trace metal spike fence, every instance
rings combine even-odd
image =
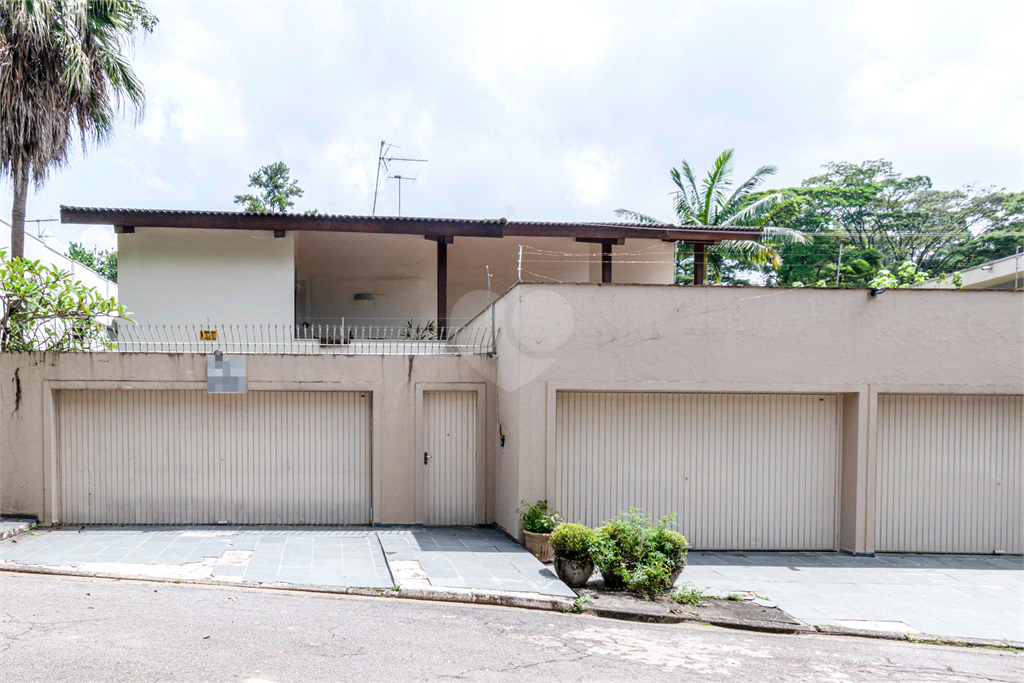
[[[117,341],[102,350],[125,352],[173,353],[212,353],[217,350],[230,354],[328,354],[351,355],[490,355],[494,354],[492,330],[488,327],[461,328],[442,338],[434,331],[407,326],[343,325],[313,325],[300,327],[273,325],[139,325],[120,322],[112,332]]]

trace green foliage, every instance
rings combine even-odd
[[[585,605],[588,604],[592,604],[593,600],[587,596],[578,596],[573,605],[572,612],[578,614],[582,613]]]
[[[706,591],[696,588],[693,584],[688,582],[676,588],[671,592],[669,597],[674,601],[680,604],[686,604],[693,607],[698,606],[704,599],[707,595]],[[730,594],[728,600],[739,600],[740,596],[736,594]]]
[[[412,340],[436,340],[437,336],[436,321],[430,321],[423,325],[415,324],[410,319],[406,324],[405,328],[401,332],[401,338]]]
[[[88,251],[84,246],[77,243],[71,242],[66,255],[73,260],[90,268],[108,280],[117,283],[117,250],[101,250],[97,248]]]
[[[518,510],[524,530],[534,533],[540,533],[544,534],[551,533],[558,525],[562,523],[562,519],[557,512],[549,510],[547,500],[541,500],[531,504],[523,500]]]
[[[629,590],[650,597],[670,587],[670,575],[685,565],[686,541],[681,535],[669,529],[674,523],[675,515],[666,516],[656,525],[652,523],[650,516],[632,507],[628,513],[623,513],[596,531],[592,552],[594,561],[609,586],[623,585]]]
[[[762,166],[749,178],[732,191],[732,166],[733,150],[725,150],[716,160],[712,168],[698,186],[695,174],[687,162],[683,161],[680,169],[673,168],[669,174],[678,189],[674,193],[676,217],[681,225],[731,226],[755,226],[764,228],[760,241],[738,240],[707,247],[705,253],[711,279],[717,282],[732,278],[727,284],[747,284],[735,276],[736,267],[767,266],[775,270],[782,264],[777,249],[784,244],[803,241],[802,235],[797,231],[767,225],[776,206],[783,198],[782,194],[764,193],[755,198],[754,191],[769,176],[778,172],[775,166]],[[693,283],[693,245],[678,243],[676,255],[677,284]],[[661,220],[633,211],[618,208],[615,215],[643,224],[662,224]]]
[[[244,204],[246,212],[261,213],[287,213],[289,208],[294,205],[293,197],[301,197],[305,193],[298,185],[297,181],[290,178],[290,168],[283,162],[279,161],[262,167],[249,176],[249,187],[259,190],[257,194],[235,195],[234,204]],[[306,211],[306,215],[316,215],[316,210]]]
[[[596,539],[594,531],[584,525],[576,524],[560,524],[553,530],[550,541],[556,555],[565,559],[574,560],[585,560],[590,558],[591,549]]]
[[[872,280],[868,283],[870,287],[897,288],[908,287],[925,282],[928,278],[928,273],[919,270],[915,263],[909,260],[904,262],[893,272],[888,269],[880,269]]]
[[[5,251],[0,251],[0,352],[50,351],[78,351],[111,345],[106,337],[104,327],[97,319],[104,317],[124,317],[124,308],[113,299],[105,299],[93,288],[89,288],[74,280],[69,272],[34,261],[19,258],[7,260]]]
[[[762,266],[761,270],[769,284],[835,286],[840,242],[844,247],[838,286],[865,287],[885,269],[902,284],[903,280],[894,271],[910,260],[919,272],[926,271],[938,277],[1008,255],[1024,242],[1024,193],[1011,193],[968,187],[952,191],[934,190],[928,176],[902,177],[887,160],[874,160],[860,164],[832,163],[825,166],[825,173],[805,180],[800,187],[766,191],[764,195],[783,194],[786,198],[773,210],[773,223],[816,235],[811,244],[785,244],[778,250],[784,265],[776,271]]]

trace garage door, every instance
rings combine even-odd
[[[58,392],[58,472],[63,523],[114,524],[364,524],[370,522],[371,399],[369,392],[298,392],[254,391],[243,394],[209,394],[201,391],[98,390],[67,390]]]
[[[837,492],[840,452],[839,397],[831,395],[558,392],[556,414],[556,462],[554,504],[568,520],[595,526],[634,506],[659,517],[675,512],[680,532],[698,549],[835,549],[837,545]]]
[[[879,395],[877,429],[875,546],[877,551],[961,553],[1022,553],[1022,460],[1024,456],[1024,401],[1021,396]]]

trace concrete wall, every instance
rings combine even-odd
[[[1024,395],[1024,293],[996,291],[890,290],[872,299],[865,290],[837,290],[617,285],[519,284],[495,302],[497,358],[418,356],[248,356],[250,389],[292,389],[315,384],[374,391],[375,484],[379,489],[378,522],[410,522],[416,517],[415,465],[422,457],[416,446],[415,408],[417,384],[481,382],[487,386],[486,518],[516,534],[518,502],[551,497],[555,402],[558,390],[837,394],[841,397],[842,460],[839,487],[840,547],[857,552],[872,552],[874,545],[876,418],[879,393]],[[205,377],[204,355],[98,353],[55,355],[7,355],[0,360],[0,511],[42,515],[46,512],[49,392],[60,385],[173,387],[182,382],[200,387]],[[491,311],[480,313],[479,326],[489,326]]]
[[[266,231],[137,228],[133,234],[118,234],[119,276],[121,301],[137,323],[147,325],[220,325],[253,324],[292,325],[294,318],[294,239],[290,233],[283,238],[274,238],[272,232]]]
[[[560,390],[836,393],[842,396],[843,448],[841,498],[841,547],[858,552],[869,552],[873,539],[873,485],[874,429],[870,421],[879,393],[1024,393],[1024,294],[999,291],[892,290],[872,299],[865,290],[840,290],[606,285],[595,286],[521,284],[503,297],[497,318],[499,415],[517,426],[517,439],[498,458],[497,523],[509,530],[519,529],[513,502],[549,498],[553,482],[549,467],[553,454],[555,395]]]
[[[247,380],[249,391],[300,390],[363,390],[373,392],[373,452],[374,518],[377,523],[413,523],[417,521],[417,465],[423,462],[417,447],[416,401],[418,391],[443,389],[445,384],[470,383],[492,387],[496,361],[483,356],[314,356],[248,355]],[[197,354],[145,354],[121,353],[41,354],[0,355],[0,513],[34,515],[47,522],[53,517],[52,473],[54,448],[53,392],[61,388],[132,389],[203,389],[206,383],[206,355]],[[481,522],[493,522],[494,460],[497,421],[493,392],[486,392],[485,431],[482,455],[486,485]]]

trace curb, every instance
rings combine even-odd
[[[0,572],[4,572],[153,582],[159,583],[248,588],[379,597],[511,607],[547,611],[572,612],[574,602],[566,598],[520,592],[459,588],[431,588],[409,587],[396,589],[392,588],[329,586],[310,584],[267,583],[211,578],[182,578],[178,579],[138,575],[83,571],[72,568],[59,568],[30,565],[0,565]]]
[[[819,625],[813,628],[820,634],[854,637],[861,637],[918,643],[971,647],[1011,649],[1024,651],[1024,643],[1010,640],[997,640],[962,637],[939,636],[927,634],[909,634],[882,631],[866,630],[830,625]]]
[[[0,541],[6,540],[13,537],[30,530],[36,526],[36,522],[32,521],[19,523],[21,524],[5,531],[0,532]]]
[[[706,624],[731,629],[786,634],[816,633],[815,628],[801,623],[794,623],[755,621],[721,618],[705,618],[695,614],[682,612],[675,614],[652,614],[592,606],[588,604],[583,609],[583,613],[605,618],[647,623],[675,624],[688,622]]]
[[[518,592],[446,587],[426,588],[419,587],[385,588],[330,586],[309,584],[265,583],[209,578],[200,579],[188,578],[175,579],[146,576],[83,571],[72,568],[59,568],[31,565],[7,565],[0,565],[0,572],[142,581],[157,583],[246,588],[284,591],[336,594],[509,607],[565,613],[573,612],[574,602],[566,598]],[[1024,651],[1024,642],[953,637],[922,634],[918,635],[858,629],[828,625],[813,626],[801,623],[761,622],[720,618],[706,619],[691,613],[665,614],[650,614],[598,607],[587,604],[581,613],[599,617],[627,621],[664,624],[697,623],[732,629],[779,634],[813,634],[867,638],[964,647],[994,648]]]

